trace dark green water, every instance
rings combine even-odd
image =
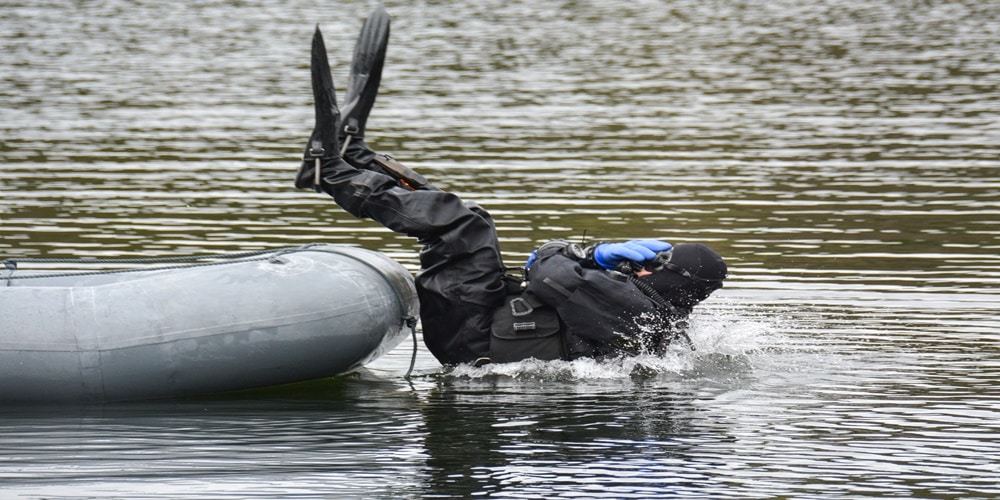
[[[733,278],[694,317],[696,351],[608,363],[526,363],[446,372],[422,349],[412,385],[402,379],[410,360],[409,342],[355,376],[296,391],[174,403],[139,403],[80,408],[0,408],[0,496],[19,498],[128,497],[180,498],[671,497],[830,498],[859,497],[988,498],[1000,495],[1000,62],[1000,4],[993,2],[810,2],[389,2],[394,27],[382,90],[370,123],[371,143],[494,213],[509,264],[521,262],[535,245],[552,237],[599,239],[646,237],[708,243],[730,261]],[[354,244],[385,252],[417,271],[416,244],[369,222],[355,220],[319,194],[292,189],[291,180],[312,124],[307,52],[313,27],[321,22],[340,86],[360,23],[374,3],[262,2],[5,2],[0,20],[0,255],[42,257],[166,256],[277,247],[317,241]]]

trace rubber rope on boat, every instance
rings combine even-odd
[[[409,367],[404,377],[405,379],[409,380],[414,367],[418,349],[418,345],[415,328],[417,324],[417,318],[411,315],[408,315],[403,318],[405,325],[411,329],[411,335],[413,343],[413,348]]]
[[[281,255],[305,250],[315,246],[321,246],[321,243],[312,243],[299,246],[264,250],[195,256],[119,259],[81,258],[72,259],[50,258],[12,258],[0,261],[9,275],[0,277],[3,280],[47,278],[82,276],[175,269],[220,265],[239,259],[249,262],[275,259]],[[153,267],[140,267],[125,269],[115,269],[88,271],[69,271],[60,273],[40,274],[13,275],[19,263],[74,264],[153,264],[184,263],[188,264]],[[207,259],[219,260],[216,262],[195,262]]]

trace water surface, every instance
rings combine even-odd
[[[986,498],[1000,495],[1000,228],[1000,6],[994,2],[812,2],[447,2],[387,3],[394,22],[384,82],[369,128],[370,142],[420,171],[438,185],[480,202],[496,217],[507,263],[517,265],[539,243],[553,237],[590,241],[639,237],[706,242],[729,260],[733,277],[694,317],[695,350],[614,362],[537,363],[445,370],[421,348],[412,382],[402,379],[411,359],[409,342],[357,375],[291,390],[201,400],[60,408],[0,408],[0,491],[4,497],[308,498],[537,497],[863,497]],[[292,189],[291,181],[312,122],[307,52],[313,27],[320,22],[341,89],[357,29],[374,4],[366,2],[7,2],[0,24],[0,253],[6,257],[143,257],[281,247],[319,241],[381,249],[416,272],[416,242],[346,214],[319,194]]]

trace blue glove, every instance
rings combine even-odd
[[[605,269],[612,270],[623,261],[630,261],[641,264],[654,258],[657,253],[671,249],[672,245],[668,243],[656,240],[632,240],[624,243],[606,243],[598,245],[594,250],[593,259],[599,266]]]
[[[672,248],[672,244],[663,241],[648,239],[643,239],[639,240],[631,240],[625,244],[637,245],[641,246],[656,253],[667,251]]]
[[[524,266],[526,268],[530,268],[537,258],[537,249],[530,254],[530,255]]]

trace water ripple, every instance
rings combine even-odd
[[[370,140],[442,186],[481,203],[494,214],[508,264],[519,265],[537,243],[556,236],[579,241],[641,237],[706,241],[730,261],[732,277],[692,320],[696,351],[612,362],[536,363],[445,370],[421,350],[412,382],[401,382],[411,358],[406,344],[356,376],[293,397],[283,394],[222,401],[151,403],[84,409],[0,409],[0,492],[23,497],[123,496],[184,498],[449,497],[998,497],[996,376],[1000,302],[1000,106],[1000,11],[995,2],[886,3],[807,1],[657,2],[424,2],[388,6],[395,20],[385,77],[369,130]],[[316,2],[52,2],[6,2],[0,33],[0,255],[49,257],[156,256],[280,247],[322,240],[379,249],[417,271],[416,242],[345,214],[321,195],[293,190],[290,182],[312,123],[307,54],[312,25],[321,23],[341,89],[351,46],[369,4],[351,1],[334,9]]]

